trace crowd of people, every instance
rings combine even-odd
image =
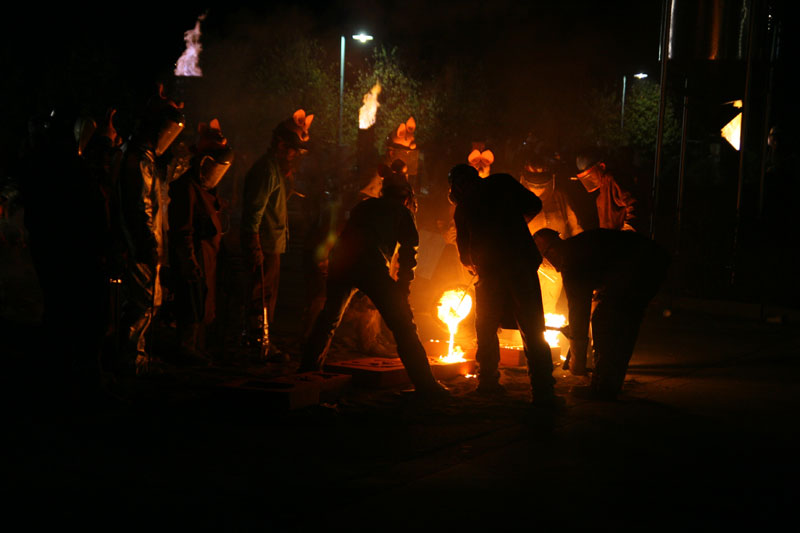
[[[217,316],[217,260],[224,231],[218,187],[234,160],[234,151],[216,118],[199,124],[183,168],[178,168],[169,148],[186,127],[183,104],[168,97],[161,88],[146,106],[130,136],[124,142],[114,129],[114,110],[99,122],[52,114],[31,120],[27,149],[14,172],[13,186],[4,186],[0,206],[6,213],[15,203],[23,206],[31,253],[43,296],[43,324],[57,362],[80,390],[101,391],[111,381],[158,373],[162,366],[148,344],[166,290],[172,299],[176,336],[176,360],[185,365],[209,365],[205,331]],[[645,308],[665,277],[669,258],[665,251],[634,230],[635,199],[615,180],[594,148],[579,153],[573,173],[595,207],[591,220],[580,220],[569,196],[561,189],[567,164],[557,151],[529,141],[517,175],[490,173],[496,156],[482,145],[448,172],[449,207],[436,223],[445,247],[455,248],[462,269],[475,281],[478,394],[501,394],[498,327],[519,329],[528,366],[534,405],[551,408],[562,404],[555,392],[551,352],[544,339],[544,312],[568,308],[570,351],[565,367],[578,376],[591,372],[591,394],[611,400],[620,392]],[[334,335],[355,293],[366,296],[393,335],[397,352],[419,397],[447,399],[448,389],[433,378],[409,300],[420,240],[416,217],[419,207],[411,169],[417,169],[416,144],[407,143],[388,152],[359,198],[332,232],[336,235],[321,262],[326,281],[318,307],[308,319],[299,372],[322,371]],[[242,345],[260,362],[289,363],[291,357],[271,340],[270,326],[275,321],[281,265],[290,237],[288,208],[300,159],[308,150],[313,115],[299,109],[274,127],[267,152],[253,163],[244,178],[239,236],[243,269]]]

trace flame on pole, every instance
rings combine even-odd
[[[448,346],[448,355],[438,357],[441,361],[449,363],[465,360],[463,351],[457,346],[454,347],[454,337],[458,328],[458,324],[470,313],[472,306],[472,299],[463,289],[446,291],[439,300],[438,313],[438,318],[444,322],[448,327],[450,335]]]
[[[380,83],[376,81],[376,83],[369,92],[364,95],[362,102],[363,104],[359,110],[359,128],[364,130],[369,128],[375,124],[377,110],[380,105],[378,101],[378,97],[382,89]]]
[[[200,24],[205,18],[205,14],[199,16],[194,27],[184,33],[184,40],[186,44],[186,49],[177,61],[174,73],[176,76],[197,77],[202,77],[202,71],[198,65],[199,55],[202,50],[202,46],[200,42],[201,33]]]
[[[737,151],[740,149],[742,112],[740,112],[729,122],[721,129],[721,134]],[[736,108],[741,109],[743,104],[741,100],[736,100],[731,104]]]

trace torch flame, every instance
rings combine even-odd
[[[376,116],[377,110],[380,105],[378,101],[378,96],[380,93],[382,88],[379,82],[377,81],[370,91],[363,96],[363,104],[359,110],[359,128],[365,130],[373,126],[376,120]]]
[[[193,29],[189,30],[184,33],[184,38],[186,45],[186,49],[178,60],[174,72],[176,76],[202,77],[202,71],[198,65],[199,55],[202,50],[202,46],[200,42],[201,31],[200,30],[200,22],[205,19],[205,14],[199,16]]]
[[[459,346],[454,347],[454,336],[457,331],[459,322],[463,320],[469,313],[472,307],[472,298],[463,290],[449,290],[444,293],[440,299],[438,309],[438,318],[444,322],[448,327],[450,335],[448,346],[448,355],[439,357],[440,360],[448,363],[452,362],[465,361],[464,353]]]

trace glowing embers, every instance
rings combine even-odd
[[[454,362],[465,361],[464,354],[460,346],[454,346],[454,338],[458,329],[458,325],[470,312],[472,308],[472,298],[462,289],[446,291],[439,300],[438,311],[438,318],[444,322],[448,327],[450,335],[447,355],[438,357],[443,362]]]
[[[199,16],[193,29],[189,30],[184,33],[184,38],[186,45],[186,49],[177,61],[174,73],[176,76],[197,77],[202,77],[202,71],[198,65],[199,55],[202,50],[202,46],[200,42],[201,33],[200,28],[200,22],[204,20],[205,14]]]
[[[382,89],[380,83],[377,81],[370,91],[363,96],[362,105],[359,110],[359,128],[365,130],[373,126],[376,120],[377,109],[380,105],[378,101],[378,97]]]

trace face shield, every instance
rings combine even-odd
[[[528,163],[524,166],[520,182],[539,197],[554,189],[554,175],[549,169],[542,166]]]
[[[171,119],[167,119],[162,124],[157,135],[155,147],[155,152],[156,156],[161,156],[178,136],[185,126],[183,120],[178,121]]]
[[[226,149],[216,152],[218,153],[204,155],[199,163],[198,176],[198,181],[201,187],[205,189],[212,189],[217,186],[230,167],[233,159],[233,151],[230,149]]]
[[[589,193],[593,192],[600,188],[601,184],[601,176],[596,164],[580,173],[573,179],[577,179]]]

